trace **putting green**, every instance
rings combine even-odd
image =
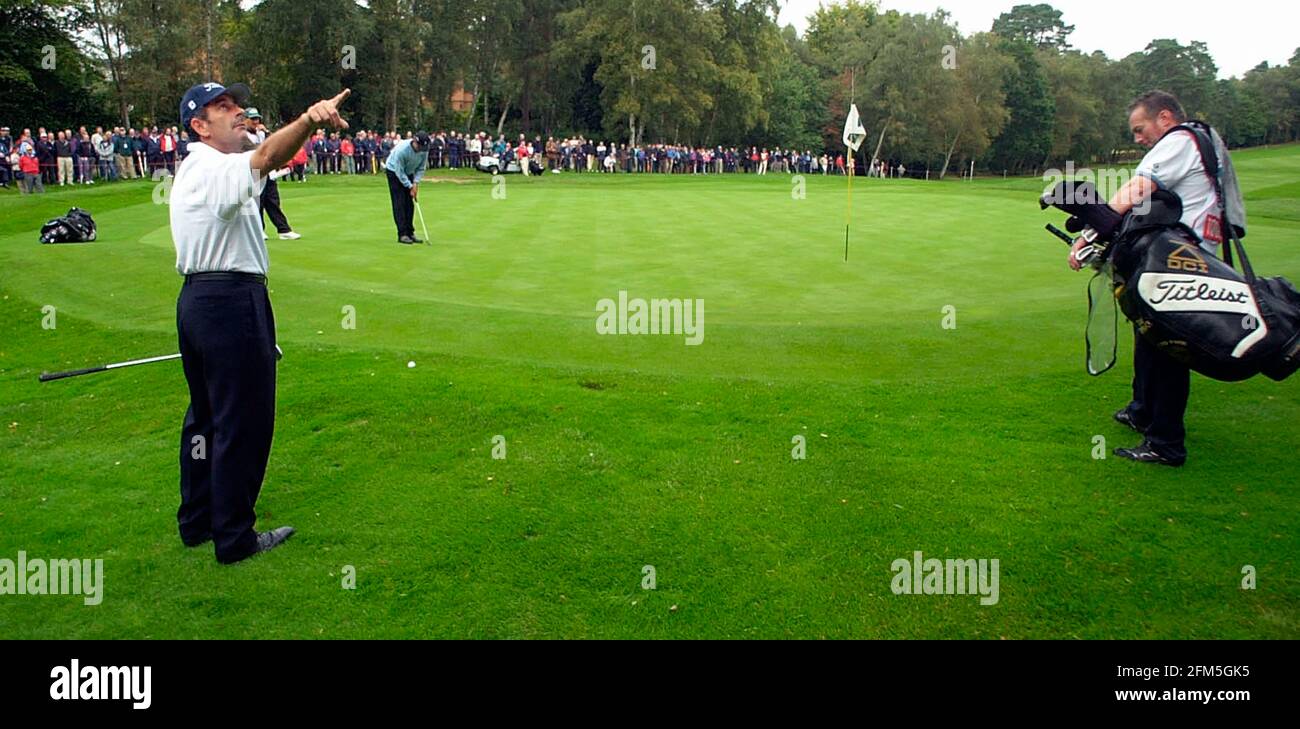
[[[1037,211],[1038,180],[955,182],[855,181],[851,258],[843,261],[845,179],[808,176],[804,196],[789,175],[734,177],[565,175],[506,179],[503,199],[489,177],[463,174],[421,190],[432,246],[398,246],[382,178],[334,176],[280,184],[284,209],[302,240],[268,242],[281,362],[276,440],[259,506],[260,528],[292,523],[300,532],[286,547],[231,569],[214,564],[210,549],[186,550],[175,536],[177,434],[187,396],[174,362],[40,385],[37,373],[175,351],[176,276],[166,210],[144,182],[0,198],[0,557],[104,558],[104,602],[91,608],[72,596],[0,595],[0,628],[13,637],[1298,637],[1300,630],[1295,451],[1300,448],[1295,382],[1228,385],[1194,377],[1186,468],[1165,471],[1092,455],[1136,440],[1109,418],[1127,399],[1130,341],[1121,333],[1120,367],[1098,380],[1083,374],[1084,276],[1065,269],[1065,248],[1041,229],[1060,217]],[[1235,156],[1251,211],[1250,253],[1258,271],[1300,279],[1300,147],[1246,151]],[[1000,600],[985,608],[974,595],[893,595],[891,563],[919,551],[936,558],[1000,560]],[[688,347],[685,334],[601,336],[596,329],[599,301],[629,299],[704,301],[703,342]],[[90,246],[37,246],[38,224],[75,204],[95,214],[102,239]],[[1246,565],[1258,572],[1257,589],[1241,589]],[[493,459],[493,436],[505,436],[505,459]],[[55,306],[56,328],[43,329],[44,307]],[[642,590],[646,566],[654,566],[656,590]]]

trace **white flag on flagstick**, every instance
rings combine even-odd
[[[856,104],[852,104],[847,118],[845,124],[843,134],[843,143],[855,154],[866,139],[866,131],[861,123],[858,109]]]

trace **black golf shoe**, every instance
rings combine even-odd
[[[241,558],[222,562],[226,564],[233,564],[258,554],[270,551],[286,541],[291,536],[296,532],[292,526],[284,526],[269,531],[256,533],[256,547],[253,552]]]
[[[417,242],[414,239],[408,236],[403,236],[398,239],[399,243],[407,245],[413,245]]]
[[[284,526],[265,532],[261,532],[257,534],[257,553],[265,552],[275,548],[284,542],[295,533],[295,529],[290,526]]]
[[[1140,434],[1146,434],[1147,427],[1141,426],[1134,420],[1132,413],[1127,406],[1115,413],[1113,417],[1115,421],[1123,425]]]
[[[1113,451],[1116,456],[1142,463],[1149,463],[1177,467],[1184,465],[1186,458],[1171,458],[1160,453],[1147,441],[1143,441],[1140,445],[1132,449],[1118,448]]]

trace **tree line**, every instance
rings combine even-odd
[[[849,104],[857,103],[870,137],[860,157],[895,160],[942,177],[975,162],[983,170],[1026,172],[1073,162],[1115,161],[1134,151],[1124,108],[1141,91],[1161,87],[1180,96],[1190,114],[1213,123],[1234,148],[1300,140],[1300,49],[1285,67],[1261,64],[1240,78],[1222,79],[1204,42],[1159,39],[1121,60],[1073,49],[1062,13],[1047,4],[1011,6],[987,31],[962,35],[945,12],[904,14],[861,0],[820,8],[810,16],[805,34],[777,24],[778,0],[368,0],[264,0],[252,5],[234,0],[0,0],[0,122],[12,126],[175,125],[178,100],[188,86],[204,80],[248,81],[263,114],[274,124],[343,87],[350,87],[349,117],[356,128],[391,130],[426,129],[585,136],[622,142],[835,149]]]

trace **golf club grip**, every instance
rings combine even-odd
[[[102,366],[96,367],[69,371],[54,373],[49,373],[41,374],[38,378],[40,382],[45,382],[79,376],[104,371],[108,368]]]
[[[1063,241],[1069,246],[1073,247],[1075,241],[1072,238],[1052,224],[1046,225],[1046,229],[1055,236]]]

